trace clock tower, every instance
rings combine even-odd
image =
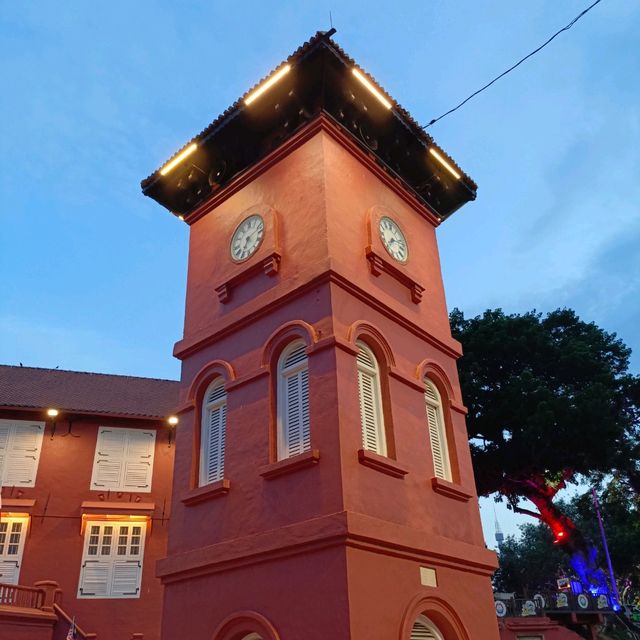
[[[484,546],[456,365],[462,349],[450,334],[435,229],[462,204],[475,198],[476,185],[388,94],[331,39],[334,31],[317,34],[142,183],[144,191],[191,227],[184,335],[173,352],[182,362],[182,393],[167,557],[156,568],[164,587],[162,640],[496,640],[498,635],[490,582],[497,560]]]

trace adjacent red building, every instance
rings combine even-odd
[[[21,587],[0,586],[0,640],[64,638],[73,617],[83,631],[97,633],[100,639],[130,640],[136,632],[147,638],[159,637],[162,588],[155,576],[155,561],[166,553],[174,449],[173,428],[166,422],[177,406],[178,383],[171,381],[24,367],[0,366],[0,468],[2,491],[2,512],[0,518],[0,583]]]

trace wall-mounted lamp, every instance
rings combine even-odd
[[[170,428],[169,429],[168,441],[168,445],[170,448],[172,443],[173,437],[173,432],[179,421],[178,417],[174,415],[167,417],[167,422]]]
[[[58,410],[54,408],[48,408],[46,412],[46,414],[52,421],[51,439],[53,439],[54,435],[56,431],[56,419],[59,414],[59,410]]]

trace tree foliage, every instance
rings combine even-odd
[[[542,503],[549,503],[566,480],[608,473],[615,469],[630,470],[637,455],[638,401],[639,381],[628,372],[630,351],[615,334],[608,333],[594,324],[581,321],[572,310],[559,309],[544,316],[535,312],[507,315],[501,310],[488,310],[482,316],[466,319],[461,311],[455,309],[450,316],[453,336],[463,343],[464,355],[460,362],[460,378],[464,402],[470,408],[467,423],[479,495],[502,494],[515,508],[523,497],[531,498],[539,494]]]
[[[500,566],[494,577],[494,585],[498,590],[530,595],[554,586],[555,578],[561,574],[571,575],[572,570],[568,558],[554,542],[549,528],[539,523],[521,526],[521,535],[518,539],[510,535],[500,547],[499,556]],[[624,481],[614,477],[598,493],[599,501],[613,567],[620,592],[626,580],[631,577],[637,591],[640,587],[640,502],[633,492],[629,491]],[[591,492],[587,491],[560,506],[587,538],[591,539],[598,549],[602,558],[602,543]]]

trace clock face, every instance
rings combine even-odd
[[[397,223],[387,216],[382,216],[379,222],[379,232],[382,243],[392,258],[401,263],[406,263],[408,259],[408,243],[403,233]]]
[[[260,215],[255,214],[248,217],[239,224],[231,238],[230,249],[231,258],[236,262],[243,262],[253,255],[260,245],[264,235],[264,220]]]

